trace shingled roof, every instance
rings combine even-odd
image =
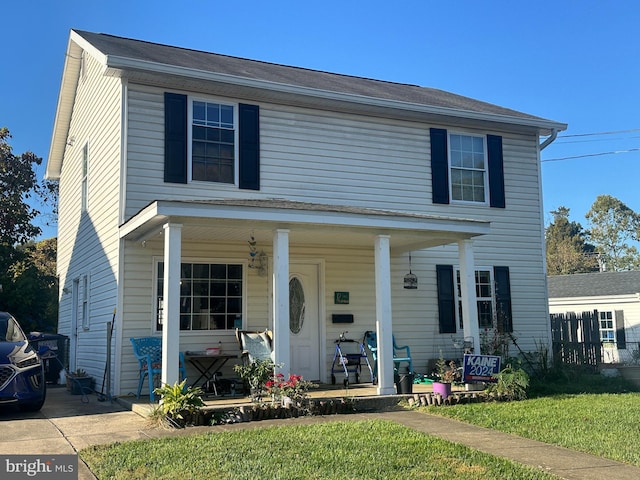
[[[265,81],[276,84],[296,86],[373,98],[399,101],[408,103],[488,114],[502,115],[510,117],[543,122],[548,121],[538,117],[437,89],[315,70],[247,59],[114,36],[105,34],[73,30],[107,57],[118,57],[140,61],[175,66],[202,72],[207,72],[228,75],[233,77]]]
[[[602,272],[578,274],[566,275],[556,275],[548,277],[548,290],[549,298],[586,297],[620,295],[640,293],[640,271],[627,271],[623,272]]]

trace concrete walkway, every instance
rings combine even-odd
[[[399,410],[345,415],[321,416],[282,420],[270,420],[211,427],[195,427],[179,430],[167,430],[151,426],[146,419],[117,403],[99,402],[95,395],[88,395],[86,404],[81,396],[72,396],[63,388],[50,388],[47,401],[41,412],[30,414],[17,412],[0,412],[2,435],[0,439],[0,454],[73,454],[87,446],[138,439],[148,439],[169,436],[183,436],[215,430],[230,430],[265,427],[272,425],[295,425],[337,421],[353,421],[376,418],[382,418],[400,423],[416,430],[466,445],[484,452],[514,460],[520,463],[537,467],[566,479],[598,479],[635,480],[640,478],[640,468],[554,446],[432,415],[427,415],[413,411]],[[95,478],[86,466],[79,460],[79,480],[87,480]]]

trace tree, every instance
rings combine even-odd
[[[55,331],[57,326],[58,306],[58,283],[56,273],[56,260],[57,240],[53,238],[18,246],[14,249],[12,260],[2,281],[3,288],[0,297],[0,311],[9,311],[18,318],[25,331]]]
[[[561,205],[557,210],[551,212],[554,217],[553,221],[545,230],[547,269],[549,275],[556,275],[591,272],[599,270],[594,246],[586,243],[586,233],[580,224],[569,220],[570,209]]]
[[[37,180],[34,167],[41,164],[42,159],[31,152],[27,152],[18,156],[13,154],[12,148],[8,141],[11,137],[8,129],[4,126],[0,131],[0,190],[2,194],[0,198],[0,244],[13,245],[19,243],[24,243],[41,233],[41,228],[33,224],[33,220],[41,213],[28,203],[29,199],[42,198],[44,186]]]
[[[8,129],[3,127],[0,132],[0,310],[10,311],[18,317],[26,330],[55,330],[57,323],[57,309],[58,299],[56,269],[56,238],[33,243],[32,239],[41,233],[41,228],[33,223],[41,212],[33,206],[40,204],[57,205],[57,182],[40,181],[36,178],[35,167],[42,163],[42,159],[31,152],[15,155],[9,142],[11,136]],[[48,223],[55,224],[57,212],[55,206]]]
[[[592,223],[589,232],[589,238],[601,255],[607,270],[619,271],[640,269],[640,256],[636,247],[629,244],[629,242],[640,240],[640,215],[635,212],[618,199],[609,195],[599,195],[585,216]]]

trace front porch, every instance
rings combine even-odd
[[[319,384],[318,388],[314,388],[309,391],[310,399],[317,402],[328,402],[340,400],[347,400],[353,402],[358,412],[375,411],[381,411],[396,407],[399,402],[433,393],[433,388],[431,384],[417,383],[413,385],[412,394],[394,394],[382,396],[378,394],[377,386],[370,383],[360,383],[358,384],[349,384],[347,389],[341,384]],[[203,399],[205,403],[205,410],[210,410],[222,412],[227,412],[244,407],[250,407],[254,404],[247,395],[223,396],[206,395]],[[115,398],[117,402],[129,409],[143,416],[147,416],[159,403],[149,403],[148,395],[137,399],[133,396]],[[464,385],[452,385],[452,395],[474,394],[473,390],[467,392]],[[268,405],[268,399],[263,402]]]
[[[378,361],[381,366],[374,395],[394,395],[392,337],[395,326],[416,341],[414,328],[418,327],[423,357],[438,355],[432,340],[437,321],[425,328],[424,319],[432,318],[436,303],[434,277],[427,294],[411,297],[411,317],[393,316],[392,297],[402,298],[392,280],[392,262],[411,251],[451,245],[457,246],[457,263],[460,267],[460,288],[464,312],[464,337],[472,337],[479,346],[475,292],[473,239],[490,232],[489,222],[450,217],[438,217],[407,212],[394,212],[274,200],[197,202],[156,201],[121,226],[120,236],[127,244],[125,259],[143,273],[145,261],[154,266],[149,288],[153,285],[164,294],[152,294],[157,310],[149,312],[156,321],[152,334],[162,333],[162,383],[173,384],[178,380],[178,357],[181,350],[199,351],[217,343],[226,351],[231,351],[230,336],[232,327],[250,330],[273,330],[274,361],[285,374],[294,373],[310,379],[329,382],[328,362],[333,354],[333,343],[344,327],[331,314],[347,312],[358,317],[356,338],[368,330],[375,331],[379,342]],[[181,326],[182,305],[192,298],[182,298],[181,262],[207,257],[223,263],[228,260],[243,273],[232,278],[238,287],[236,318],[214,326]],[[293,278],[306,283],[305,323],[298,317],[290,318],[290,283]],[[138,324],[128,321],[123,337],[139,335],[145,327],[142,310]],[[246,259],[248,252],[264,254],[265,265],[257,273]],[[331,297],[332,293],[353,292],[348,308]],[[123,293],[123,312],[141,300]],[[215,311],[204,307],[193,315],[210,318]],[[429,262],[436,263],[436,251]],[[242,247],[250,239],[250,248]],[[311,264],[315,270],[304,271]],[[121,376],[127,375],[123,366]]]

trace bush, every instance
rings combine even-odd
[[[171,385],[165,384],[159,388],[155,389],[155,393],[161,396],[161,400],[159,406],[154,409],[151,416],[160,422],[176,427],[183,427],[190,423],[194,423],[194,418],[201,410],[204,405],[201,396],[203,392],[199,387],[186,387],[186,379],[181,382]]]
[[[514,368],[509,364],[494,377],[497,378],[497,383],[490,385],[488,389],[489,393],[493,393],[506,400],[522,400],[527,398],[527,389],[529,385],[529,376],[522,368]]]

